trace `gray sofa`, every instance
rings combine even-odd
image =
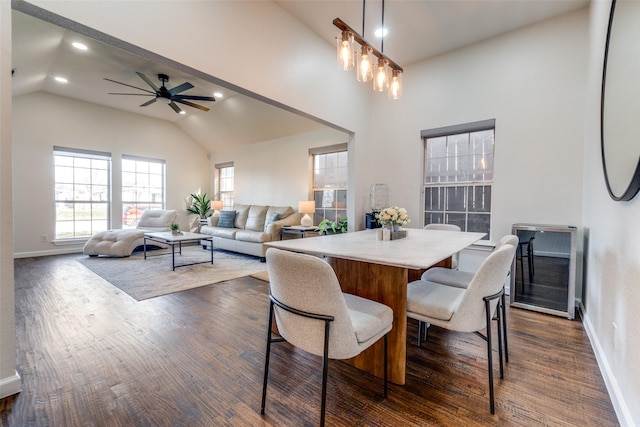
[[[206,225],[201,226],[200,233],[213,236],[212,240],[214,248],[237,252],[259,257],[264,260],[267,247],[262,243],[279,240],[281,227],[291,225],[299,225],[303,214],[296,212],[289,206],[269,206],[236,204],[232,210],[222,211],[209,218]],[[203,241],[204,246],[209,242]],[[235,211],[235,216],[231,213]]]

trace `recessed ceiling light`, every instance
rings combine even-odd
[[[60,83],[68,83],[68,80],[66,78],[58,76],[54,77],[55,80]]]
[[[182,112],[181,110],[179,114],[185,115],[186,113],[183,109]]]
[[[223,94],[220,92],[214,92],[213,95],[214,97],[221,98],[223,97]]]
[[[380,28],[376,30],[375,29],[374,35],[377,37],[382,37],[387,35],[388,33],[388,29],[384,28]]]
[[[78,42],[73,42],[72,45],[74,47],[77,49],[82,50],[87,50],[88,48],[85,44]]]

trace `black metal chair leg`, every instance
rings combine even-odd
[[[503,351],[503,337],[501,317],[502,314],[500,305],[502,304],[500,298],[498,301],[498,305],[496,309],[496,318],[497,330],[498,344],[499,362],[499,366],[500,378],[504,378],[504,374]]]
[[[486,317],[487,331],[486,337],[487,345],[487,359],[488,369],[489,387],[490,409],[490,414],[495,414],[494,399],[493,374],[492,346],[491,341],[491,324],[492,318],[490,311],[490,300],[486,299],[485,300]]]
[[[322,384],[321,409],[321,413],[320,426],[324,427],[325,423],[326,397],[327,382],[328,372],[328,364],[329,360],[328,356],[329,352],[329,344],[330,322],[325,320],[325,326],[324,349],[323,358],[322,365],[323,363]]]
[[[273,317],[273,312],[274,308],[273,306],[273,302],[270,301],[268,322],[267,337],[266,347],[265,364],[263,384],[262,400],[261,407],[261,414],[265,414],[266,395],[267,389],[270,355],[272,327]]]
[[[508,353],[508,346],[507,331],[506,308],[505,297],[504,292],[501,298],[502,316],[503,336],[504,342],[504,346],[505,362],[507,363],[509,362]]]
[[[418,326],[417,339],[417,343],[418,347],[421,347],[422,337],[422,327],[423,323],[422,321],[418,321]]]
[[[388,338],[386,333],[384,336],[384,355],[383,359],[384,367],[383,393],[383,397],[385,398],[387,397],[388,381]]]

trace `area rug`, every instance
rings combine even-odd
[[[270,282],[269,281],[268,271],[266,270],[256,273],[252,274],[249,276],[266,282]]]
[[[176,268],[173,272],[170,253],[166,255],[149,257],[145,260],[142,252],[135,252],[132,256],[124,258],[92,257],[82,256],[76,260],[83,265],[138,301],[250,275],[266,271],[266,264],[259,261],[259,258],[225,251],[214,250],[214,264],[206,263]],[[182,255],[176,254],[176,265],[200,261],[209,260],[210,254],[199,246],[183,247]],[[157,255],[159,251],[153,251],[152,255]]]

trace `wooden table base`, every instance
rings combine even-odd
[[[388,380],[400,385],[405,385],[407,331],[407,285],[410,281],[419,279],[424,270],[412,270],[404,268],[331,257],[327,260],[334,270],[343,292],[353,294],[385,304],[393,310],[393,327],[388,336]],[[381,340],[356,357],[343,361],[363,370],[383,378],[383,341]],[[451,265],[451,258],[436,265],[446,267]]]

